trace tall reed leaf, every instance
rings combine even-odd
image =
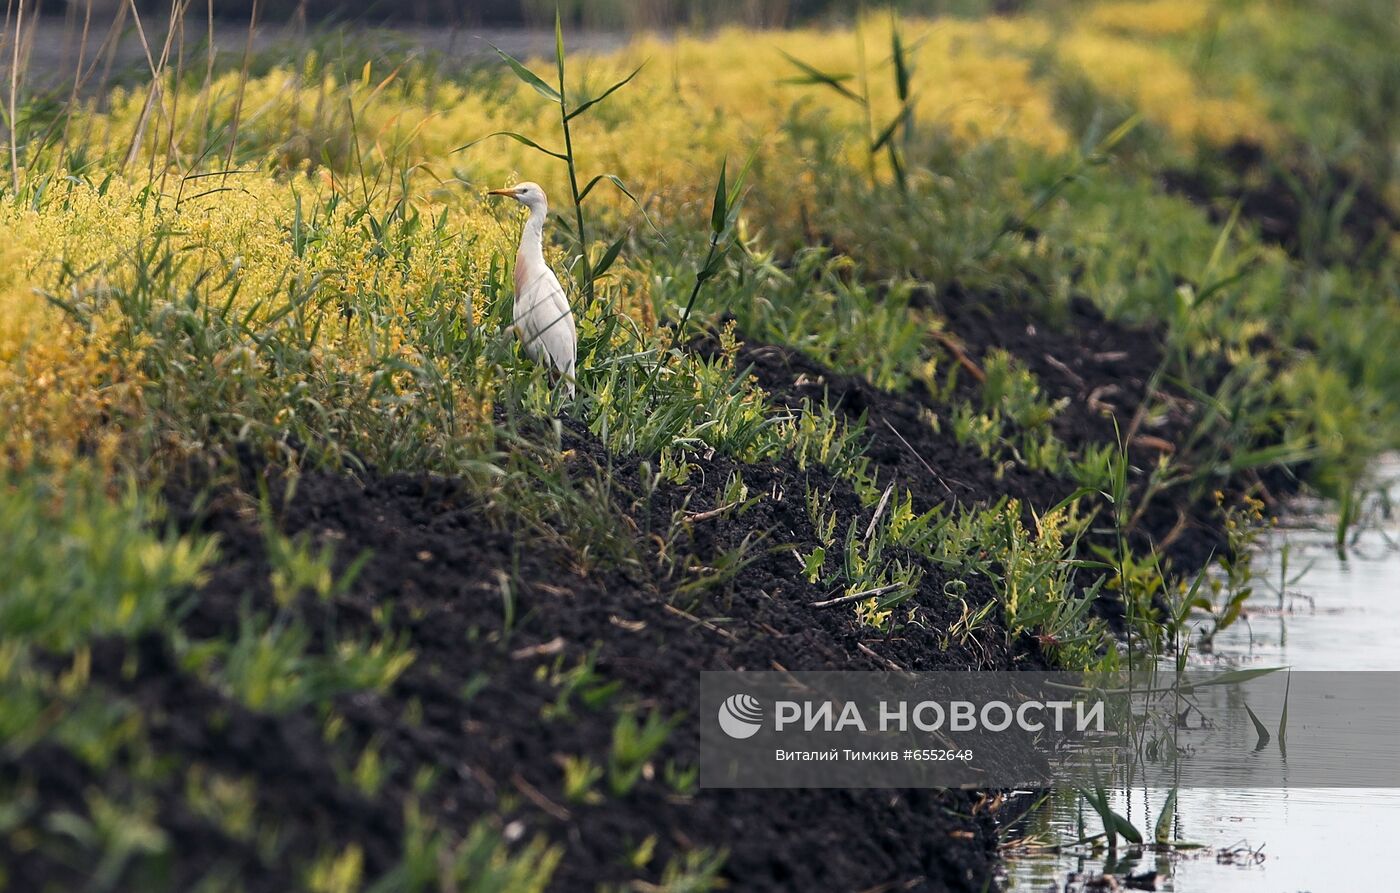
[[[519,79],[528,85],[542,96],[557,103],[562,101],[560,93],[536,75],[521,62],[495,45],[491,45],[493,50],[507,63]]]
[[[587,101],[573,110],[567,113],[567,118],[572,119],[581,115],[593,106],[606,99],[616,91],[634,79],[643,69],[647,63],[643,62],[626,77],[620,81],[614,84],[597,97]]]

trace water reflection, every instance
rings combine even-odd
[[[1008,856],[1006,888],[1022,891],[1070,890],[1103,873],[1134,876],[1143,887],[1182,891],[1327,891],[1394,889],[1388,858],[1400,836],[1400,790],[1288,788],[1180,790],[1172,824],[1172,838],[1203,845],[1171,858],[1148,851],[1127,862],[1108,863],[1104,850],[1071,843],[1102,829],[1097,815],[1072,792],[1056,792],[1012,828],[1030,844],[1059,842],[1054,848],[1027,847]],[[1219,633],[1209,662],[1241,667],[1286,665],[1299,670],[1400,670],[1400,529],[1395,518],[1375,513],[1349,544],[1345,560],[1335,550],[1333,518],[1306,511],[1278,530],[1254,563],[1261,580],[1245,620]],[[1150,834],[1169,792],[1142,788],[1111,793],[1112,808]],[[1397,456],[1379,467],[1380,478],[1390,482],[1391,501],[1400,496],[1400,460]],[[1305,566],[1306,576],[1291,582]]]

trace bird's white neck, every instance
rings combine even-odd
[[[543,228],[548,209],[541,206],[531,206],[530,214],[524,226],[519,249],[518,260],[535,259],[543,261]]]

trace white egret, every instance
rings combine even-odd
[[[528,356],[535,361],[550,368],[562,377],[569,395],[574,395],[576,351],[576,327],[564,290],[555,274],[546,263],[543,252],[543,229],[548,209],[547,198],[542,188],[534,182],[524,182],[510,188],[491,190],[487,194],[511,197],[527,207],[530,213],[523,230],[514,271],[514,328]]]

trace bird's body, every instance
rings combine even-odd
[[[548,209],[547,200],[542,189],[535,183],[523,183],[508,189],[492,190],[490,194],[506,195],[519,201],[531,210],[522,234],[514,271],[514,296],[513,323],[527,356],[559,374],[570,396],[574,393],[576,353],[576,327],[564,290],[555,274],[545,261],[543,250],[543,228]]]

